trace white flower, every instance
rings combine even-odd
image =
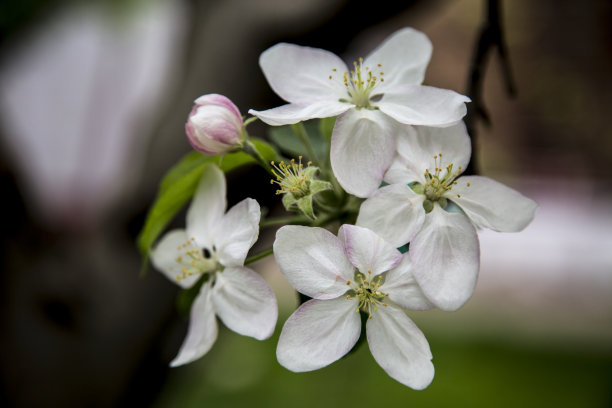
[[[337,237],[325,229],[300,226],[283,226],[277,233],[274,245],[274,254],[281,271],[295,289],[313,299],[302,304],[287,320],[282,330],[277,349],[277,357],[280,364],[294,372],[310,371],[324,367],[339,359],[351,350],[360,336],[361,328],[360,309],[368,314],[366,328],[369,347],[376,361],[392,378],[414,389],[422,389],[428,386],[435,374],[430,349],[423,334],[401,309],[423,310],[432,307],[413,280],[410,260],[370,230],[352,225],[342,225]]]
[[[204,274],[208,276],[192,306],[188,334],[176,358],[171,362],[171,366],[186,364],[204,355],[212,346],[217,336],[216,314],[228,328],[240,334],[263,340],[272,335],[277,319],[277,306],[274,294],[265,281],[254,271],[243,266],[247,253],[259,236],[260,207],[254,199],[247,198],[237,204],[224,214],[226,206],[226,184],[224,175],[218,167],[209,164],[204,172],[186,216],[186,230],[172,230],[165,235],[151,254],[153,264],[167,277],[184,288],[191,287]]]
[[[351,71],[339,57],[325,50],[284,43],[277,44],[264,52],[260,58],[260,66],[272,89],[289,104],[265,111],[248,111],[270,125],[292,124],[305,120],[340,115],[333,130],[330,157],[333,170],[339,182],[348,192],[361,197],[367,197],[378,187],[395,153],[395,123],[436,126],[445,126],[455,123],[465,115],[468,98],[455,92],[422,85],[426,68],[432,53],[431,43],[423,33],[410,28],[405,28],[393,34],[365,59],[355,62]]]
[[[444,310],[455,310],[462,306],[472,295],[476,283],[479,267],[479,243],[475,226],[506,232],[520,231],[530,223],[538,206],[535,202],[516,191],[488,178],[480,176],[466,176],[458,177],[469,162],[471,151],[471,143],[464,124],[460,123],[451,127],[439,128],[406,126],[398,138],[398,155],[383,179],[390,184],[380,189],[363,203],[357,220],[357,224],[371,229],[398,248],[410,241],[409,254],[414,266],[414,275],[426,296],[438,307]]]

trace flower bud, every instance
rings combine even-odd
[[[227,97],[217,94],[208,94],[199,97],[195,101],[195,105],[190,113],[185,126],[187,136],[189,141],[193,148],[207,155],[215,155],[231,151],[239,145],[242,139],[242,132],[243,122],[242,117],[238,109]]]

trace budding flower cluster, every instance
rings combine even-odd
[[[207,155],[214,155],[226,153],[239,147],[242,141],[243,125],[243,120],[239,110],[233,102],[223,95],[215,94],[209,94],[201,96],[195,100],[195,105],[189,115],[185,126],[187,137],[193,148]]]
[[[276,178],[271,180],[271,184],[277,184],[279,188],[276,193],[279,194],[284,194],[282,201],[285,209],[290,210],[295,206],[309,218],[314,219],[315,217],[312,202],[313,195],[323,191],[332,189],[331,183],[324,181],[315,179],[315,174],[319,171],[317,167],[310,166],[311,162],[308,162],[305,169],[301,161],[302,157],[303,156],[299,156],[297,164],[294,158],[288,164],[282,161],[279,163],[272,162],[273,172]]]

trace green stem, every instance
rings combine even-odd
[[[294,215],[292,216],[278,217],[265,219],[260,222],[260,228],[263,228],[278,225],[296,224],[305,223],[309,222],[309,220],[306,216],[300,215]]]
[[[315,165],[320,167],[321,163],[313,148],[304,126],[300,121],[299,123],[291,125],[293,132],[297,135],[305,149],[310,160],[315,163]]]
[[[253,263],[270,255],[273,254],[273,248],[269,248],[259,253],[249,257],[245,260],[244,265],[247,265]]]
[[[247,119],[243,122],[243,127],[245,128],[251,123],[259,119],[258,118],[254,116]]]
[[[272,177],[276,177],[270,165],[261,155],[255,146],[249,140],[245,140],[243,143],[242,151],[247,154],[254,158],[258,164],[264,168]]]

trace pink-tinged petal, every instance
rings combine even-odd
[[[310,119],[330,117],[340,115],[355,106],[351,104],[340,102],[336,100],[326,100],[314,102],[307,104],[291,104],[283,105],[279,107],[262,111],[249,110],[249,114],[253,115],[269,125],[275,126],[293,124]]]
[[[389,299],[404,309],[413,310],[428,310],[435,307],[427,298],[423,293],[413,275],[413,270],[412,263],[408,255],[404,255],[399,265],[386,274],[383,285],[379,288],[382,293],[388,293]]]
[[[459,309],[471,296],[475,287],[479,269],[479,242],[475,228],[464,214],[446,212],[436,204],[432,211],[427,215],[421,231],[415,236],[410,245],[409,255],[413,266],[413,274],[425,295],[439,308],[446,311],[453,311]]]
[[[347,257],[343,243],[333,234],[322,228],[299,226],[284,226],[277,231],[276,237],[273,247],[275,259],[281,271],[290,284],[298,291],[310,297],[320,299],[329,299],[337,297],[345,293],[349,288],[345,283],[354,278],[354,268]]]
[[[459,174],[458,168],[465,169],[469,162],[471,155],[471,142],[463,121],[448,127],[406,126],[399,129],[397,141],[397,156],[385,177],[385,181],[392,183],[400,183],[407,184],[414,181],[424,184],[425,180],[424,176],[426,168],[433,174],[436,167],[442,168],[441,178],[446,174],[446,166],[453,163],[453,173]]]
[[[387,271],[395,267],[400,261],[402,257],[401,253],[393,246],[369,229],[358,226],[345,224],[340,229],[338,237],[344,241],[347,255],[352,264],[367,277],[369,273],[374,276]]]
[[[458,179],[456,185],[445,195],[458,205],[476,226],[503,232],[517,232],[525,228],[532,220],[538,205],[532,200],[524,196],[517,191],[489,178],[478,176],[463,176]]]
[[[191,203],[187,211],[186,220],[186,230],[189,237],[195,238],[197,245],[201,248],[211,248],[213,241],[213,236],[214,228],[223,215],[226,207],[226,183],[224,173],[215,165],[209,163],[204,170]]]
[[[338,117],[332,135],[330,159],[333,171],[339,182],[346,191],[359,197],[368,197],[380,186],[385,172],[391,163],[395,152],[395,124],[377,110],[359,109],[353,109]]]
[[[370,350],[375,360],[387,373],[391,377],[403,384],[414,389],[419,390],[426,388],[434,378],[434,368],[431,361],[432,355],[426,338],[417,326],[398,308],[389,306],[380,308],[367,323],[367,337]]]
[[[218,222],[214,229],[215,235],[213,239],[216,246],[217,256],[220,263],[225,266],[242,266],[250,248],[254,244],[258,237],[259,231],[259,224],[261,212],[260,207],[256,200],[250,198],[246,198],[231,208]]]
[[[423,207],[424,196],[417,194],[409,187],[403,184],[393,184],[380,188],[369,198],[362,203],[356,224],[370,229],[397,248],[402,246],[409,242],[420,229],[425,219],[425,211]]]
[[[326,50],[284,43],[279,43],[263,52],[260,57],[259,62],[262,70],[271,88],[282,98],[288,102],[295,103],[309,103],[322,100],[336,100],[346,92],[341,77],[346,69],[345,63],[336,55]]]
[[[437,126],[448,126],[456,123],[464,117],[467,111],[465,103],[470,101],[470,99],[453,91],[433,87],[417,85],[406,85],[388,90],[377,105],[381,111],[401,123],[412,125]]]
[[[169,365],[173,367],[189,363],[201,357],[208,352],[214,343],[217,337],[218,329],[212,299],[212,293],[209,282],[202,286],[200,293],[196,298],[192,306],[188,332],[176,358]]]
[[[242,130],[243,122],[242,117],[237,107],[226,96],[215,94],[210,94],[199,97],[195,102],[196,104],[189,115],[185,127],[187,136],[189,141],[195,149],[205,154],[214,155],[224,153],[236,148],[240,142],[242,137]]]
[[[329,300],[321,300],[313,299],[301,305],[289,318],[285,323],[280,336],[277,347],[277,358],[280,364],[291,371],[298,372],[312,371],[329,365],[349,352],[359,338],[361,329],[360,315],[357,311],[358,302],[356,298],[347,299],[343,297]]]
[[[425,34],[411,28],[404,28],[395,32],[389,37],[365,59],[364,66],[369,66],[376,76],[384,78],[384,82],[379,83],[375,90],[376,93],[383,93],[396,87],[407,84],[420,85],[423,81],[426,69],[432,54],[432,44]]]
[[[241,121],[242,116],[238,108],[230,99],[223,95],[217,94],[206,94],[197,98],[194,102],[197,105],[216,105],[224,108],[232,112],[236,119]]]
[[[151,260],[156,269],[162,273],[173,282],[184,288],[190,288],[198,279],[201,274],[196,274],[183,278],[182,268],[185,266],[177,262],[178,257],[184,255],[186,251],[201,250],[197,247],[189,239],[185,231],[179,229],[170,231],[164,235],[156,246],[150,253]]]
[[[217,315],[227,327],[237,333],[255,338],[259,340],[267,339],[273,334],[277,319],[278,313],[276,298],[273,292],[263,278],[249,268],[241,267],[230,267],[217,274],[212,297],[213,302]]]
[[[233,144],[228,146],[228,143],[215,140],[209,137],[203,136],[201,132],[198,131],[192,122],[187,122],[185,125],[185,129],[188,141],[194,149],[206,155],[212,156],[230,151],[234,148]],[[222,124],[216,123],[216,131],[223,127],[222,132],[226,136],[229,132],[227,123]]]

